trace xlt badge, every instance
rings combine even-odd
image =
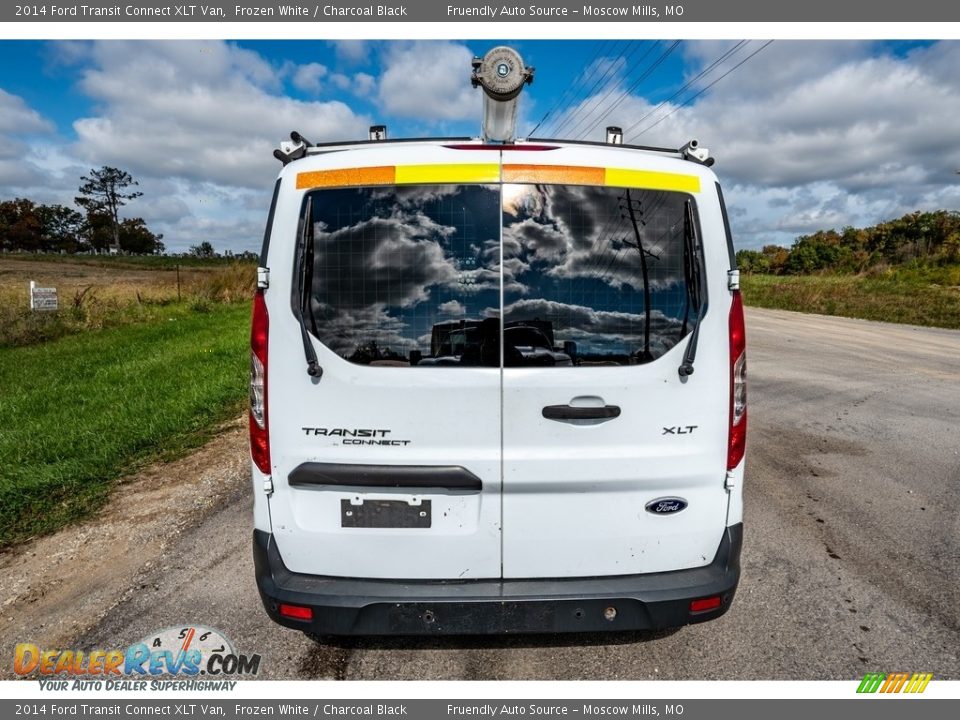
[[[662,435],[682,435],[691,434],[699,427],[695,425],[689,425],[687,426],[677,426],[663,427],[663,431]]]

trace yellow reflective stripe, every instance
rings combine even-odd
[[[933,673],[927,673],[919,685],[915,690],[916,693],[923,693],[933,676]]]
[[[700,180],[698,176],[673,173],[613,168],[606,168],[605,183],[608,186],[664,190],[696,193],[700,192]]]
[[[423,165],[406,165],[396,166],[396,184],[435,183],[495,183],[500,181],[500,167],[498,163],[482,163],[478,164],[445,164]]]

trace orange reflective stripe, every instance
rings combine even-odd
[[[597,167],[558,166],[523,164],[504,164],[503,169],[503,182],[512,183],[532,183],[555,184],[588,185],[604,185],[606,169]]]
[[[385,185],[394,184],[396,180],[396,171],[394,166],[378,166],[380,167],[348,168],[298,173],[296,185],[297,189],[307,189],[321,187],[362,186],[373,185]]]

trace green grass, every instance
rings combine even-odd
[[[115,479],[152,458],[171,457],[203,442],[218,423],[240,411],[247,390],[249,305],[245,304],[214,304],[200,312],[175,314],[169,319],[72,336],[34,346],[0,349],[0,459],[0,548],[55,529],[90,513],[105,501]]]
[[[745,303],[754,306],[899,323],[960,329],[960,267],[944,268],[900,268],[879,273],[873,277],[848,275],[784,276],[746,274],[740,277]]]

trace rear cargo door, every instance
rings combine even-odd
[[[689,292],[702,252],[690,245],[691,216],[695,231],[702,231],[696,214],[701,189],[694,165],[688,176],[654,157],[648,167],[624,167],[625,152],[598,148],[566,148],[543,152],[503,152],[503,575],[507,578],[598,576],[656,572],[706,565],[712,560],[724,528],[727,502],[724,486],[726,420],[729,394],[725,316],[720,297],[714,309],[708,304],[706,263],[698,266],[704,315],[694,375],[682,380],[678,372],[699,302]],[[723,247],[723,237],[698,239]]]
[[[501,571],[501,471],[500,268],[500,153],[494,150],[463,153],[436,146],[360,149],[304,162],[295,182],[304,190],[293,213],[308,218],[306,298],[298,302],[295,271],[292,288],[281,275],[296,253],[276,251],[277,240],[297,235],[296,226],[274,229],[270,317],[269,404],[274,491],[269,503],[273,530],[282,559],[293,572],[330,576],[403,579],[498,578]],[[306,325],[324,374],[319,379],[307,376],[299,326],[290,305],[305,307]]]

